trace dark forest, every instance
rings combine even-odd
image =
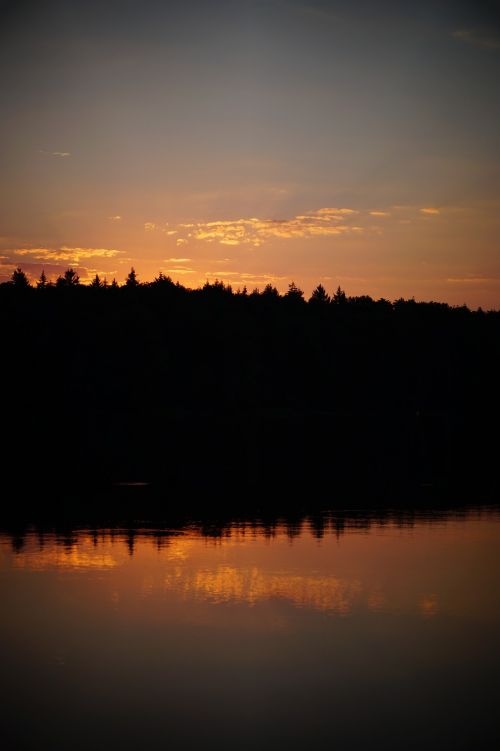
[[[390,498],[416,498],[431,492],[459,501],[465,494],[470,502],[494,495],[497,489],[500,339],[500,312],[476,310],[439,303],[349,297],[340,287],[331,298],[320,284],[308,301],[293,282],[284,296],[269,284],[263,291],[236,290],[218,281],[193,291],[160,274],[153,282],[140,283],[132,269],[125,285],[107,284],[97,277],[91,285],[82,285],[71,268],[52,285],[43,277],[32,287],[21,270],[15,271],[11,281],[0,285],[0,307],[3,326],[3,433],[10,438],[4,453],[3,480],[12,488],[45,487],[71,492],[76,486],[107,488],[142,482],[161,491],[164,503],[173,508],[189,495],[202,508],[225,498],[264,505],[299,498],[339,504],[361,498],[364,503]]]

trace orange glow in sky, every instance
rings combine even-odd
[[[86,283],[96,274],[123,282],[132,265],[142,281],[152,280],[160,271],[187,286],[196,287],[215,279],[250,289],[272,283],[284,292],[292,279],[308,294],[321,282],[330,293],[340,285],[349,295],[441,301],[490,308],[500,307],[500,230],[499,129],[500,24],[492,3],[433,3],[361,5],[363,9],[333,0],[288,0],[238,3],[189,1],[129,3],[125,14],[94,0],[72,0],[64,14],[55,0],[47,0],[42,8],[12,5],[2,18],[0,71],[9,115],[0,124],[3,160],[0,188],[0,280],[7,280],[18,265],[34,280],[43,271],[52,279],[72,265]]]

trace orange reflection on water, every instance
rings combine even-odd
[[[12,718],[11,748],[67,748],[81,737],[80,751],[92,746],[131,749],[169,744],[176,748],[232,748],[235,744],[244,751],[259,748],[385,748],[392,737],[394,749],[455,749],[463,746],[462,738],[473,739],[467,748],[497,748],[498,744],[474,743],[489,717],[492,738],[497,729],[500,611],[500,514],[413,520],[344,518],[259,524],[192,527],[174,530],[132,529],[62,530],[60,534],[41,530],[0,535],[0,655],[4,679],[3,718]],[[30,744],[17,743],[26,727]],[[467,733],[455,724],[465,717]]]
[[[341,615],[364,611],[374,614],[384,612],[412,613],[426,619],[450,613],[472,613],[481,609],[497,613],[498,604],[489,594],[487,583],[492,571],[490,564],[500,541],[500,519],[498,515],[464,521],[453,519],[402,525],[392,522],[347,526],[341,535],[333,522],[319,538],[315,526],[306,524],[293,536],[285,525],[275,525],[272,530],[251,526],[228,527],[212,538],[196,528],[173,532],[151,530],[76,532],[66,539],[50,534],[30,534],[17,544],[6,536],[0,536],[0,570],[41,573],[80,577],[71,584],[86,590],[90,599],[97,597],[96,575],[105,594],[103,600],[119,608],[132,608],[132,603],[144,608],[155,602],[165,613],[177,603],[196,620],[197,608],[237,607],[284,606]]]
[[[420,608],[422,615],[426,617],[430,617],[435,616],[438,612],[438,601],[436,595],[430,594],[422,599],[420,603]]]
[[[13,567],[41,571],[53,568],[67,570],[103,569],[104,570],[113,568],[119,565],[119,561],[114,553],[97,550],[86,550],[79,546],[68,549],[55,545],[38,550],[30,549],[22,552],[13,559]]]
[[[165,578],[165,587],[180,589],[185,595],[207,599],[216,604],[235,602],[244,602],[251,606],[260,601],[272,599],[280,599],[287,600],[298,607],[306,607],[341,613],[349,612],[354,600],[362,591],[361,583],[357,580],[351,581],[342,580],[332,576],[303,576],[291,574],[286,572],[270,573],[255,567],[248,569],[239,569],[233,566],[225,566],[212,570],[203,570],[187,574],[179,569]]]

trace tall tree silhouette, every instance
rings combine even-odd
[[[133,288],[138,287],[140,283],[139,283],[136,272],[133,266],[131,269],[126,279],[125,286],[128,288]]]
[[[42,270],[41,274],[37,282],[37,288],[39,288],[43,289],[50,285],[48,281],[44,270]]]
[[[343,305],[347,302],[347,298],[346,294],[344,290],[343,291],[339,285],[338,287],[332,298],[332,303],[339,305],[339,304]]]
[[[63,287],[75,287],[80,284],[80,280],[79,276],[75,270],[71,268],[66,270],[63,276],[59,276],[56,282],[56,286],[60,288]]]
[[[329,304],[331,299],[323,286],[320,283],[313,291],[309,302],[314,304],[325,305]]]
[[[304,295],[303,291],[296,285],[294,281],[289,284],[287,293],[285,295],[286,299],[292,302],[304,302]]]
[[[90,287],[95,288],[102,288],[104,285],[100,278],[98,274],[97,273],[90,284]]]
[[[164,291],[170,290],[176,287],[173,281],[170,276],[166,276],[160,271],[157,277],[156,276],[150,285],[155,287],[160,288]]]
[[[267,299],[278,299],[280,296],[278,291],[276,287],[268,283],[265,287],[262,293],[262,296]]]
[[[27,288],[30,286],[29,281],[26,275],[19,266],[14,271],[11,278],[12,283],[15,287],[20,288]]]

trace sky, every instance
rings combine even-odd
[[[96,273],[122,282],[133,265],[144,282],[162,272],[192,288],[216,278],[248,290],[271,283],[284,292],[292,279],[308,294],[320,281],[330,292],[340,285],[350,294],[389,298],[409,297],[500,309],[500,2],[429,0],[407,3],[369,0],[0,0],[0,280],[7,280],[18,265],[34,280],[43,271],[53,278],[72,265],[86,282]]]

